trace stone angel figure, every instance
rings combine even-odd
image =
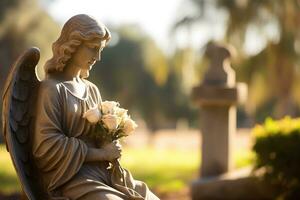
[[[142,200],[159,200],[150,190],[145,183],[133,179],[129,171],[122,168],[122,172],[108,168],[108,162],[120,158],[122,149],[118,142],[113,142],[100,147],[96,146],[94,141],[90,140],[87,136],[89,132],[93,131],[94,125],[82,117],[87,110],[101,103],[101,97],[98,88],[86,79],[94,63],[100,60],[101,52],[110,40],[111,35],[109,31],[104,25],[87,15],[81,14],[70,18],[63,27],[60,36],[52,45],[53,57],[47,61],[44,67],[46,78],[40,82],[35,75],[35,68],[39,60],[39,52],[38,48],[32,48],[25,52],[14,64],[7,80],[3,95],[3,131],[6,142],[7,148],[11,156],[24,192],[29,199],[34,200],[56,199],[67,200],[119,200],[123,199]]]

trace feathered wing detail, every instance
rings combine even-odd
[[[40,57],[40,52],[38,48],[30,48],[21,55],[13,65],[7,78],[3,92],[3,109],[2,118],[4,139],[5,139],[7,149],[11,156],[15,168],[23,189],[27,196],[30,200],[43,199],[43,193],[37,171],[34,164],[31,152],[31,140],[33,132],[33,124],[35,113],[36,96],[39,85],[39,81],[35,73],[35,69]]]

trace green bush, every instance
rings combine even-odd
[[[300,199],[300,119],[292,119],[288,117],[278,121],[267,119],[264,125],[257,125],[253,130],[253,134],[255,137],[255,142],[253,149],[256,154],[256,168],[265,168],[265,179],[279,188],[279,199]]]

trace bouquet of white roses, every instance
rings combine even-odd
[[[98,106],[91,109],[84,113],[83,117],[87,119],[91,124],[96,124],[95,131],[91,132],[90,137],[97,140],[99,142],[98,145],[105,143],[111,142],[118,139],[129,135],[136,129],[137,125],[131,118],[128,114],[126,109],[120,108],[120,103],[113,101],[103,101]]]
[[[126,109],[120,108],[119,102],[109,101],[104,101],[99,105],[91,109],[84,113],[83,117],[87,119],[91,123],[96,125],[94,130],[88,136],[96,140],[98,147],[101,147],[103,144],[112,142],[126,136],[130,135],[136,129],[137,125],[129,116]],[[131,195],[135,194],[135,191],[127,185],[126,181],[126,177],[125,177],[128,172],[122,168],[120,164],[119,159],[114,159],[116,160],[110,161],[110,166],[107,168],[112,170],[112,175],[113,179],[119,181],[117,185],[127,190],[127,193]]]

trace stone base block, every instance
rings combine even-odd
[[[251,168],[246,168],[244,169],[225,174],[221,176],[213,177],[202,178],[193,182],[191,188],[192,200],[269,200],[274,199],[274,195],[275,193],[274,189],[260,178],[251,174]]]

